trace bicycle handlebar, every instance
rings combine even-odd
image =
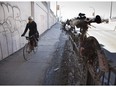
[[[86,26],[90,25],[91,26],[92,26],[91,23],[95,23],[99,24],[103,22],[109,23],[107,22],[109,22],[108,19],[102,19],[99,15],[95,15],[97,16],[93,18],[86,18],[86,16],[84,20],[83,18],[81,19],[82,18],[77,18],[77,20],[79,20],[76,26],[79,28],[85,28],[83,27],[88,28]],[[94,27],[94,26],[93,25],[93,27]]]
[[[28,40],[36,35],[31,35],[33,36],[28,37],[30,36],[22,36],[24,37]]]
[[[28,38],[33,38],[31,37],[35,36],[35,33],[34,35],[28,36],[22,36]]]

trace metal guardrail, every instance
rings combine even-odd
[[[105,73],[102,77],[102,85],[116,85],[116,69],[113,67],[109,65],[110,67],[109,72]]]
[[[100,79],[100,83],[95,81],[97,81],[98,80],[93,79],[90,71],[88,74],[87,79],[87,83],[85,84],[90,85],[97,85],[95,84],[104,85],[116,85],[116,67],[112,67],[109,63],[109,68],[110,68],[108,72],[103,74]],[[78,48],[71,35],[69,35],[69,39],[73,45],[73,49],[78,57],[79,53]],[[89,82],[89,83],[88,84],[88,82]]]

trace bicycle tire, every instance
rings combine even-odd
[[[99,60],[97,50],[102,50],[102,49],[98,41],[95,37],[91,36],[90,36],[86,39],[91,40],[87,43],[89,43],[91,47],[90,47],[91,49],[93,44],[94,49],[93,54],[94,52],[93,61],[92,59],[92,64],[88,62],[87,63],[87,67],[89,71],[89,73],[90,73],[92,77],[90,77],[94,80],[95,84],[99,85],[100,83],[101,85],[101,78],[103,74],[103,70],[102,72],[99,65]],[[89,42],[92,41],[92,43]],[[89,50],[90,50],[90,49],[89,48]],[[89,53],[90,53],[90,52],[89,51]]]
[[[23,49],[23,55],[25,61],[26,59],[26,61],[30,59],[32,54],[32,52],[29,52],[29,43],[25,44],[25,45]]]
[[[38,41],[37,41],[35,42],[34,43],[34,48],[33,52],[36,53],[38,49]]]
[[[34,52],[35,53],[37,53],[38,47],[39,46],[34,47],[33,53]]]

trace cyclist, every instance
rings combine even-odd
[[[32,47],[34,45],[33,41],[34,43],[35,41],[35,46],[37,46],[37,45],[36,41],[37,42],[39,37],[39,33],[37,29],[37,24],[33,21],[33,17],[31,16],[28,17],[29,22],[27,24],[23,34],[20,36],[24,36],[29,28],[29,37],[34,36],[35,39],[31,38],[29,39],[31,44]],[[32,49],[33,49],[34,48],[32,48]]]

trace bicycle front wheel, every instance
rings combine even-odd
[[[36,41],[34,45],[34,49],[33,51],[35,54],[38,50],[38,41]]]
[[[32,49],[31,51],[30,46],[28,42],[24,47],[23,50],[23,56],[26,61],[30,59],[32,56],[32,51],[31,53]]]

